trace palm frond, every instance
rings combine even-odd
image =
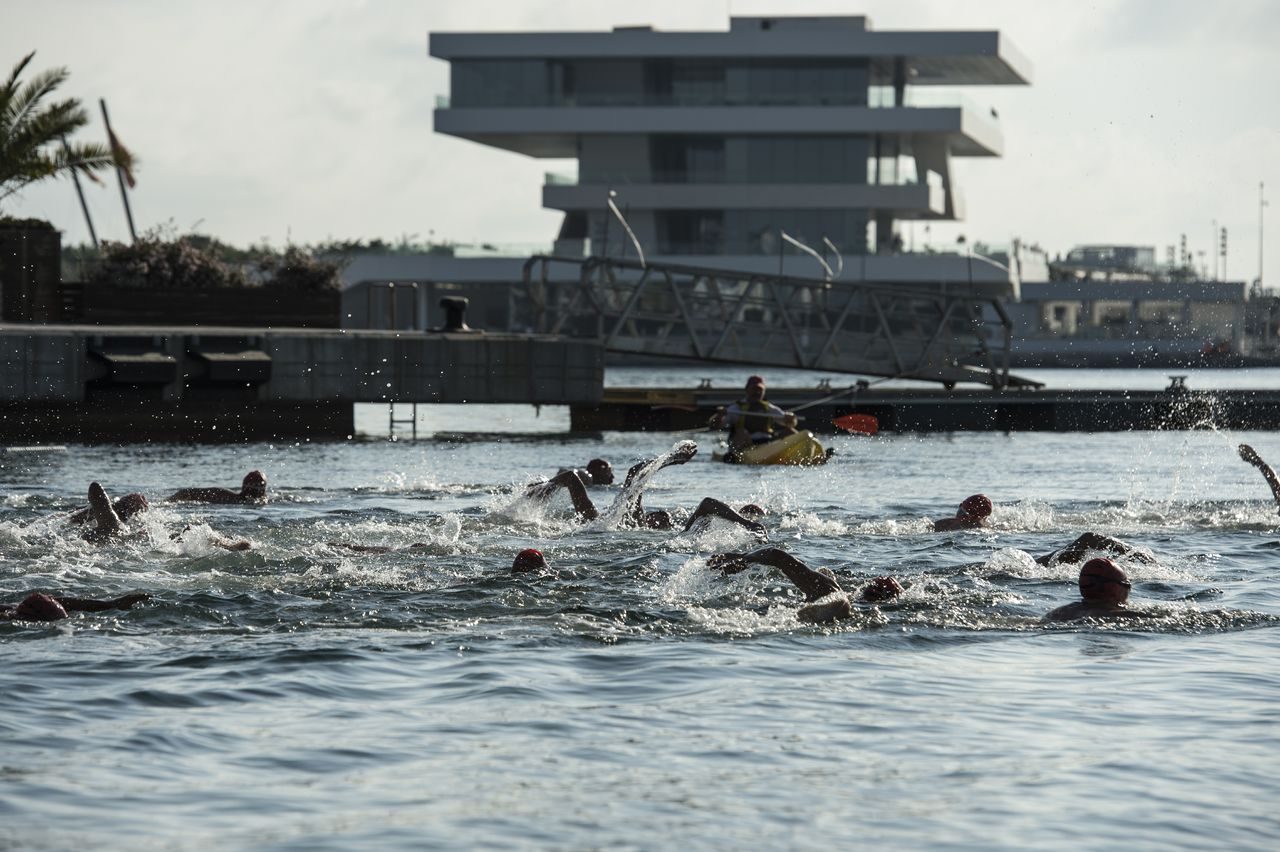
[[[127,150],[104,144],[69,143],[68,138],[89,123],[88,113],[76,98],[49,103],[49,96],[69,77],[66,68],[57,68],[39,73],[24,85],[19,82],[22,74],[34,56],[34,52],[20,60],[0,89],[0,202],[38,181],[78,172],[91,177],[97,172],[116,167],[128,170],[136,166],[136,160]]]
[[[2,90],[12,91],[16,89],[17,82],[24,68],[28,65],[35,55],[35,51],[32,51],[23,58],[13,69]]]
[[[35,78],[19,89],[10,100],[5,111],[0,114],[0,124],[12,127],[20,125],[38,106],[41,101],[59,87],[70,76],[66,68],[57,68],[37,74]]]

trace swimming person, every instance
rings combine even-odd
[[[1115,538],[1090,531],[1082,534],[1065,547],[1034,559],[1038,564],[1046,566],[1056,564],[1073,564],[1081,562],[1090,551],[1103,551],[1153,565],[1157,561],[1151,555]]]
[[[143,593],[136,593],[109,600],[83,599],[64,596],[55,596],[43,593],[30,593],[21,602],[14,606],[0,605],[0,619],[30,621],[53,621],[68,617],[69,612],[77,611],[96,612],[111,609],[128,610],[141,601],[150,600],[150,595]]]
[[[1100,557],[1089,560],[1081,569],[1078,580],[1081,600],[1055,609],[1043,616],[1043,621],[1068,621],[1086,618],[1130,619],[1143,617],[1144,613],[1128,609],[1126,605],[1131,587],[1126,573],[1108,558]]]
[[[125,530],[121,519],[104,488],[97,481],[89,483],[87,495],[89,503],[88,516],[94,523],[94,527],[83,535],[84,540],[99,544],[111,538],[121,536]]]
[[[664,514],[667,528],[672,524],[668,513],[645,513],[642,506],[642,492],[649,478],[659,470],[672,465],[686,463],[696,455],[698,445],[691,441],[682,441],[666,454],[637,463],[630,470],[625,484],[614,505],[623,505],[621,521],[632,526],[662,528]],[[534,484],[526,489],[526,495],[538,499],[549,499],[558,489],[563,488],[569,494],[577,518],[581,521],[593,521],[601,516],[587,493],[586,488],[576,471],[564,470],[546,482]]]
[[[1270,488],[1275,501],[1280,507],[1280,481],[1275,472],[1257,453],[1250,445],[1242,444],[1237,448],[1241,459],[1258,468]]]
[[[243,478],[241,489],[237,492],[218,487],[201,487],[181,489],[167,498],[167,502],[199,502],[213,504],[238,504],[261,503],[266,501],[267,479],[260,470],[252,470]]]
[[[993,510],[992,500],[981,494],[976,494],[967,498],[960,504],[954,517],[934,521],[933,530],[939,532],[975,528],[983,526]]]
[[[842,589],[829,569],[814,569],[779,548],[767,547],[744,553],[727,553],[714,555],[707,560],[708,567],[730,575],[745,570],[752,564],[760,564],[779,569],[805,596],[807,603],[796,612],[797,620],[809,623],[823,623],[850,618],[853,614],[853,604],[847,592]],[[889,575],[875,578],[859,592],[858,601],[864,603],[880,603],[895,599],[905,590],[896,579]]]
[[[514,574],[523,573],[543,573],[550,570],[550,566],[544,555],[539,550],[532,548],[526,548],[518,553],[514,559],[510,572]]]
[[[746,449],[755,444],[765,443],[787,435],[795,434],[795,416],[765,399],[766,387],[765,379],[757,374],[748,378],[745,389],[745,398],[730,404],[726,410],[712,420],[730,431],[729,446],[734,450]]]
[[[136,515],[149,509],[149,502],[143,493],[133,492],[124,495],[113,502],[112,507],[120,521],[126,521]],[[92,506],[83,508],[72,513],[66,519],[68,523],[79,524],[94,519]]]
[[[584,468],[577,468],[571,469],[576,473],[586,486],[599,485],[610,485],[614,483],[615,479],[614,471],[610,463],[602,458],[592,458]]]
[[[746,504],[741,509],[736,511],[723,502],[711,497],[705,497],[686,522],[683,532],[687,532],[698,522],[704,519],[719,518],[741,526],[762,538],[767,539],[767,531],[758,518],[764,516],[764,510],[755,504]]]

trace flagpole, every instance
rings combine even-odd
[[[91,239],[95,249],[99,247],[98,241],[94,227],[77,173],[73,166],[70,171]],[[63,149],[69,161],[71,157],[71,152],[64,136],[62,142]]]
[[[120,166],[117,161],[116,170],[118,183],[132,241],[136,244],[137,238],[132,215],[127,194],[124,177]],[[105,99],[100,99],[100,105],[103,118],[108,134],[109,140],[112,144],[113,155],[114,155],[117,142],[111,129]]]

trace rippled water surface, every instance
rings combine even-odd
[[[1266,484],[1234,451],[1241,441],[1280,464],[1280,434],[1215,432],[836,436],[833,462],[815,470],[740,468],[711,462],[712,436],[626,433],[565,437],[563,412],[514,408],[453,410],[455,440],[238,446],[85,447],[0,463],[0,603],[14,603],[30,589],[94,598],[145,590],[154,599],[128,612],[81,614],[51,625],[0,621],[0,848],[786,847],[791,848],[1276,848],[1280,745],[1280,520]],[[830,566],[846,589],[887,572],[908,586],[904,598],[830,627],[797,623],[799,595],[781,575],[759,568],[725,579],[705,567],[709,554],[756,545],[750,533],[716,523],[682,534],[574,524],[563,496],[547,505],[522,498],[524,484],[603,455],[620,471],[684,438],[700,441],[699,456],[655,475],[644,502],[684,517],[703,496],[764,505],[770,542],[815,566]],[[1119,537],[1154,554],[1155,564],[1121,560],[1150,619],[1119,624],[1042,624],[1038,616],[1075,598],[1075,568],[1033,562],[1088,529]],[[95,548],[60,520],[96,478],[114,495],[140,490],[156,500],[140,539]],[[227,508],[158,502],[178,486],[233,485],[252,467],[267,471],[273,499],[265,506]],[[929,525],[978,490],[997,504],[989,529],[934,535]],[[550,577],[512,577],[511,556],[533,545],[552,560]],[[215,535],[251,540],[252,550],[231,553],[212,544]],[[363,555],[342,544],[423,546]],[[361,413],[368,432],[386,424],[384,410]],[[619,493],[616,486],[590,491],[602,508]]]

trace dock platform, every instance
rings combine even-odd
[[[1082,432],[1209,429],[1265,430],[1280,429],[1280,390],[1191,390],[1176,381],[1168,389],[1156,391],[1016,389],[901,389],[853,388],[842,392],[829,388],[770,388],[769,400],[786,410],[797,410],[801,427],[817,433],[837,433],[833,419],[851,413],[876,416],[881,432],[1022,431]],[[741,389],[606,388],[600,405],[571,406],[571,428],[575,431],[674,431],[704,427],[717,410],[742,397]]]

